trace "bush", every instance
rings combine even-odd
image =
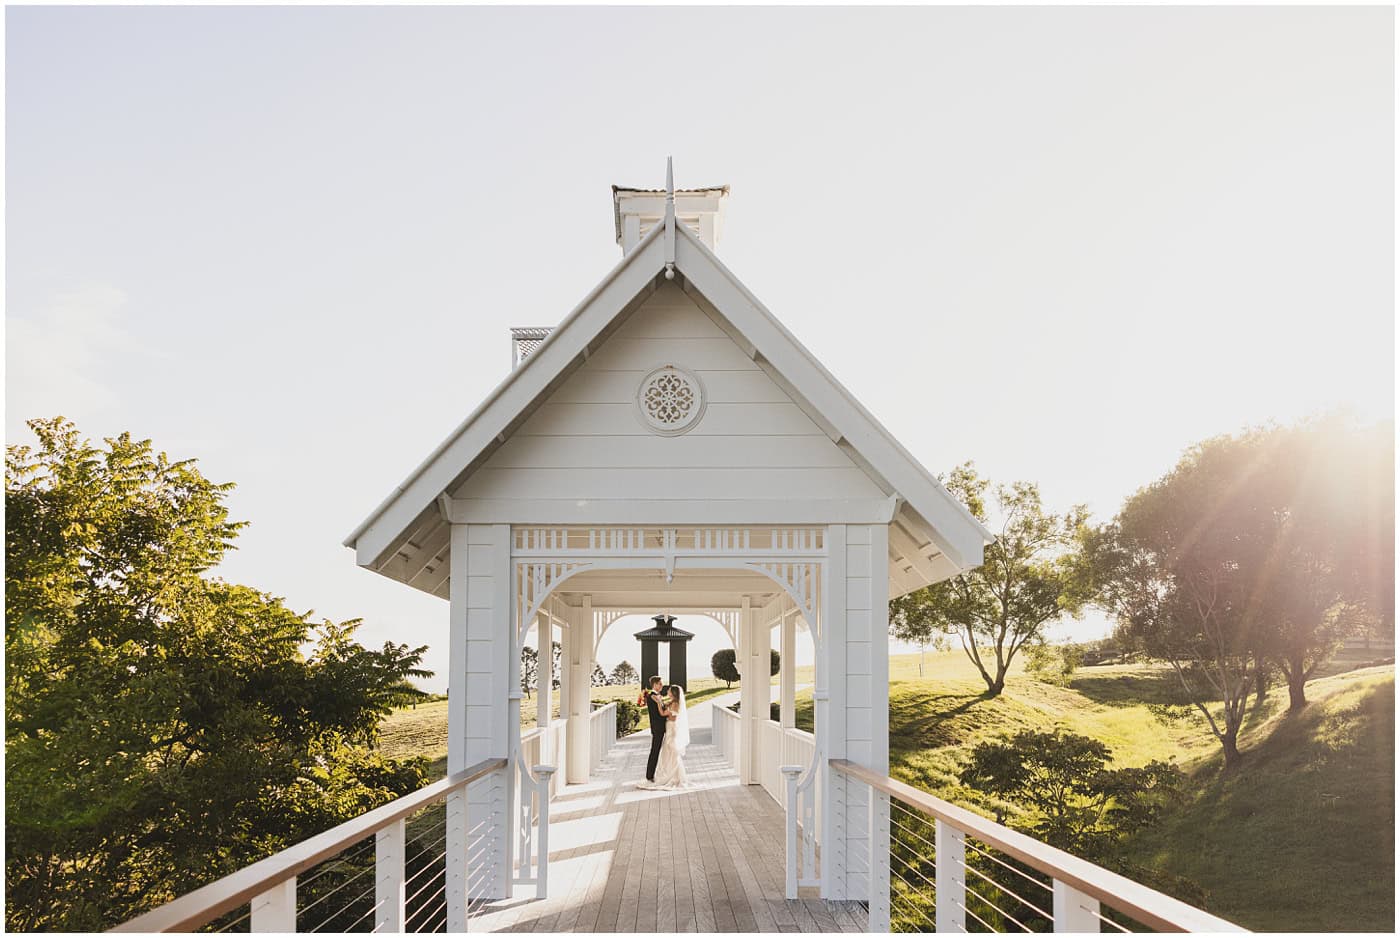
[[[643,709],[631,700],[617,699],[616,719],[617,733],[620,738],[634,731],[641,721],[643,714]]]
[[[1071,643],[1060,645],[1051,645],[1042,643],[1030,647],[1026,653],[1026,668],[1028,672],[1039,679],[1048,683],[1063,685],[1067,684],[1075,669],[1081,665],[1084,659],[1082,647]]]

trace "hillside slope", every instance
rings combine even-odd
[[[1242,735],[1244,768],[1232,778],[1221,774],[1219,748],[1201,714],[1184,699],[1173,672],[1150,664],[1083,668],[1065,688],[1047,684],[1014,670],[1003,695],[992,700],[980,696],[984,687],[962,654],[927,655],[922,678],[918,673],[918,655],[891,658],[891,775],[939,796],[993,814],[1016,815],[1016,807],[959,784],[956,777],[972,746],[1028,728],[1060,728],[1102,740],[1113,749],[1118,764],[1139,765],[1156,758],[1174,762],[1190,776],[1186,803],[1130,847],[1133,862],[1193,880],[1209,892],[1209,910],[1255,931],[1391,931],[1394,926],[1394,667],[1368,667],[1309,682],[1309,709],[1293,719],[1286,715],[1287,691],[1275,686],[1262,704],[1253,706]],[[810,695],[799,704],[799,724],[811,727]]]
[[[1392,931],[1394,927],[1394,676],[1392,668],[1375,668],[1327,678],[1309,684],[1310,706],[1296,717],[1274,716],[1250,729],[1245,766],[1232,776],[1221,775],[1216,756],[1197,767],[1192,779],[1199,785],[1190,803],[1134,844],[1134,861],[1191,878],[1210,890],[1212,911],[1258,931]]]

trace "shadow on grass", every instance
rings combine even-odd
[[[1177,675],[1169,669],[1137,670],[1116,669],[1095,673],[1097,669],[1083,669],[1076,672],[1069,682],[1069,688],[1098,703],[1107,704],[1144,704],[1171,707],[1190,706],[1191,700],[1185,692]]]
[[[1191,801],[1131,845],[1135,861],[1186,876],[1211,889],[1210,910],[1250,929],[1273,931],[1390,931],[1394,918],[1394,680],[1337,693],[1294,715],[1281,715],[1262,728],[1257,743],[1246,748],[1238,771],[1223,774],[1218,754],[1192,775],[1197,787]]]

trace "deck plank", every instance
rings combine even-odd
[[[532,887],[516,887],[515,898],[486,904],[471,918],[471,931],[602,932],[802,932],[863,930],[865,916],[856,904],[785,898],[784,845],[785,824],[782,811],[760,786],[739,786],[735,772],[712,744],[708,728],[697,726],[685,760],[693,787],[676,793],[639,789],[650,743],[649,732],[619,740],[587,785],[567,785],[552,805],[549,899],[534,899]]]

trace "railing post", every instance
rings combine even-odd
[[[404,932],[405,904],[405,821],[400,819],[376,833],[376,900],[375,931],[381,933],[390,932],[395,933]]]
[[[1097,914],[1101,906],[1098,900],[1057,879],[1053,883],[1053,921],[1055,933],[1096,933],[1100,931],[1100,921]]]
[[[886,933],[890,931],[890,840],[889,795],[871,786],[869,798],[868,846],[869,850],[868,873],[870,893],[868,908],[869,915],[868,930],[873,933]]]
[[[447,794],[445,809],[445,876],[446,930],[452,933],[467,931],[470,873],[468,861],[469,848],[468,841],[469,798],[467,788],[463,787]]]
[[[555,772],[555,766],[536,765],[533,770],[538,779],[538,837],[536,849],[536,890],[537,898],[547,898],[547,882],[549,862],[549,845],[550,793],[551,778]]]
[[[941,820],[935,820],[935,911],[937,932],[966,932],[966,920],[965,907],[966,902],[965,881],[962,871],[965,860],[964,833]]]
[[[250,931],[256,933],[294,933],[296,929],[296,877],[290,877],[251,899],[251,914]]]
[[[804,768],[794,765],[784,765],[779,768],[785,779],[785,822],[786,836],[785,857],[786,879],[786,898],[791,899],[798,899],[797,787],[799,775]]]

